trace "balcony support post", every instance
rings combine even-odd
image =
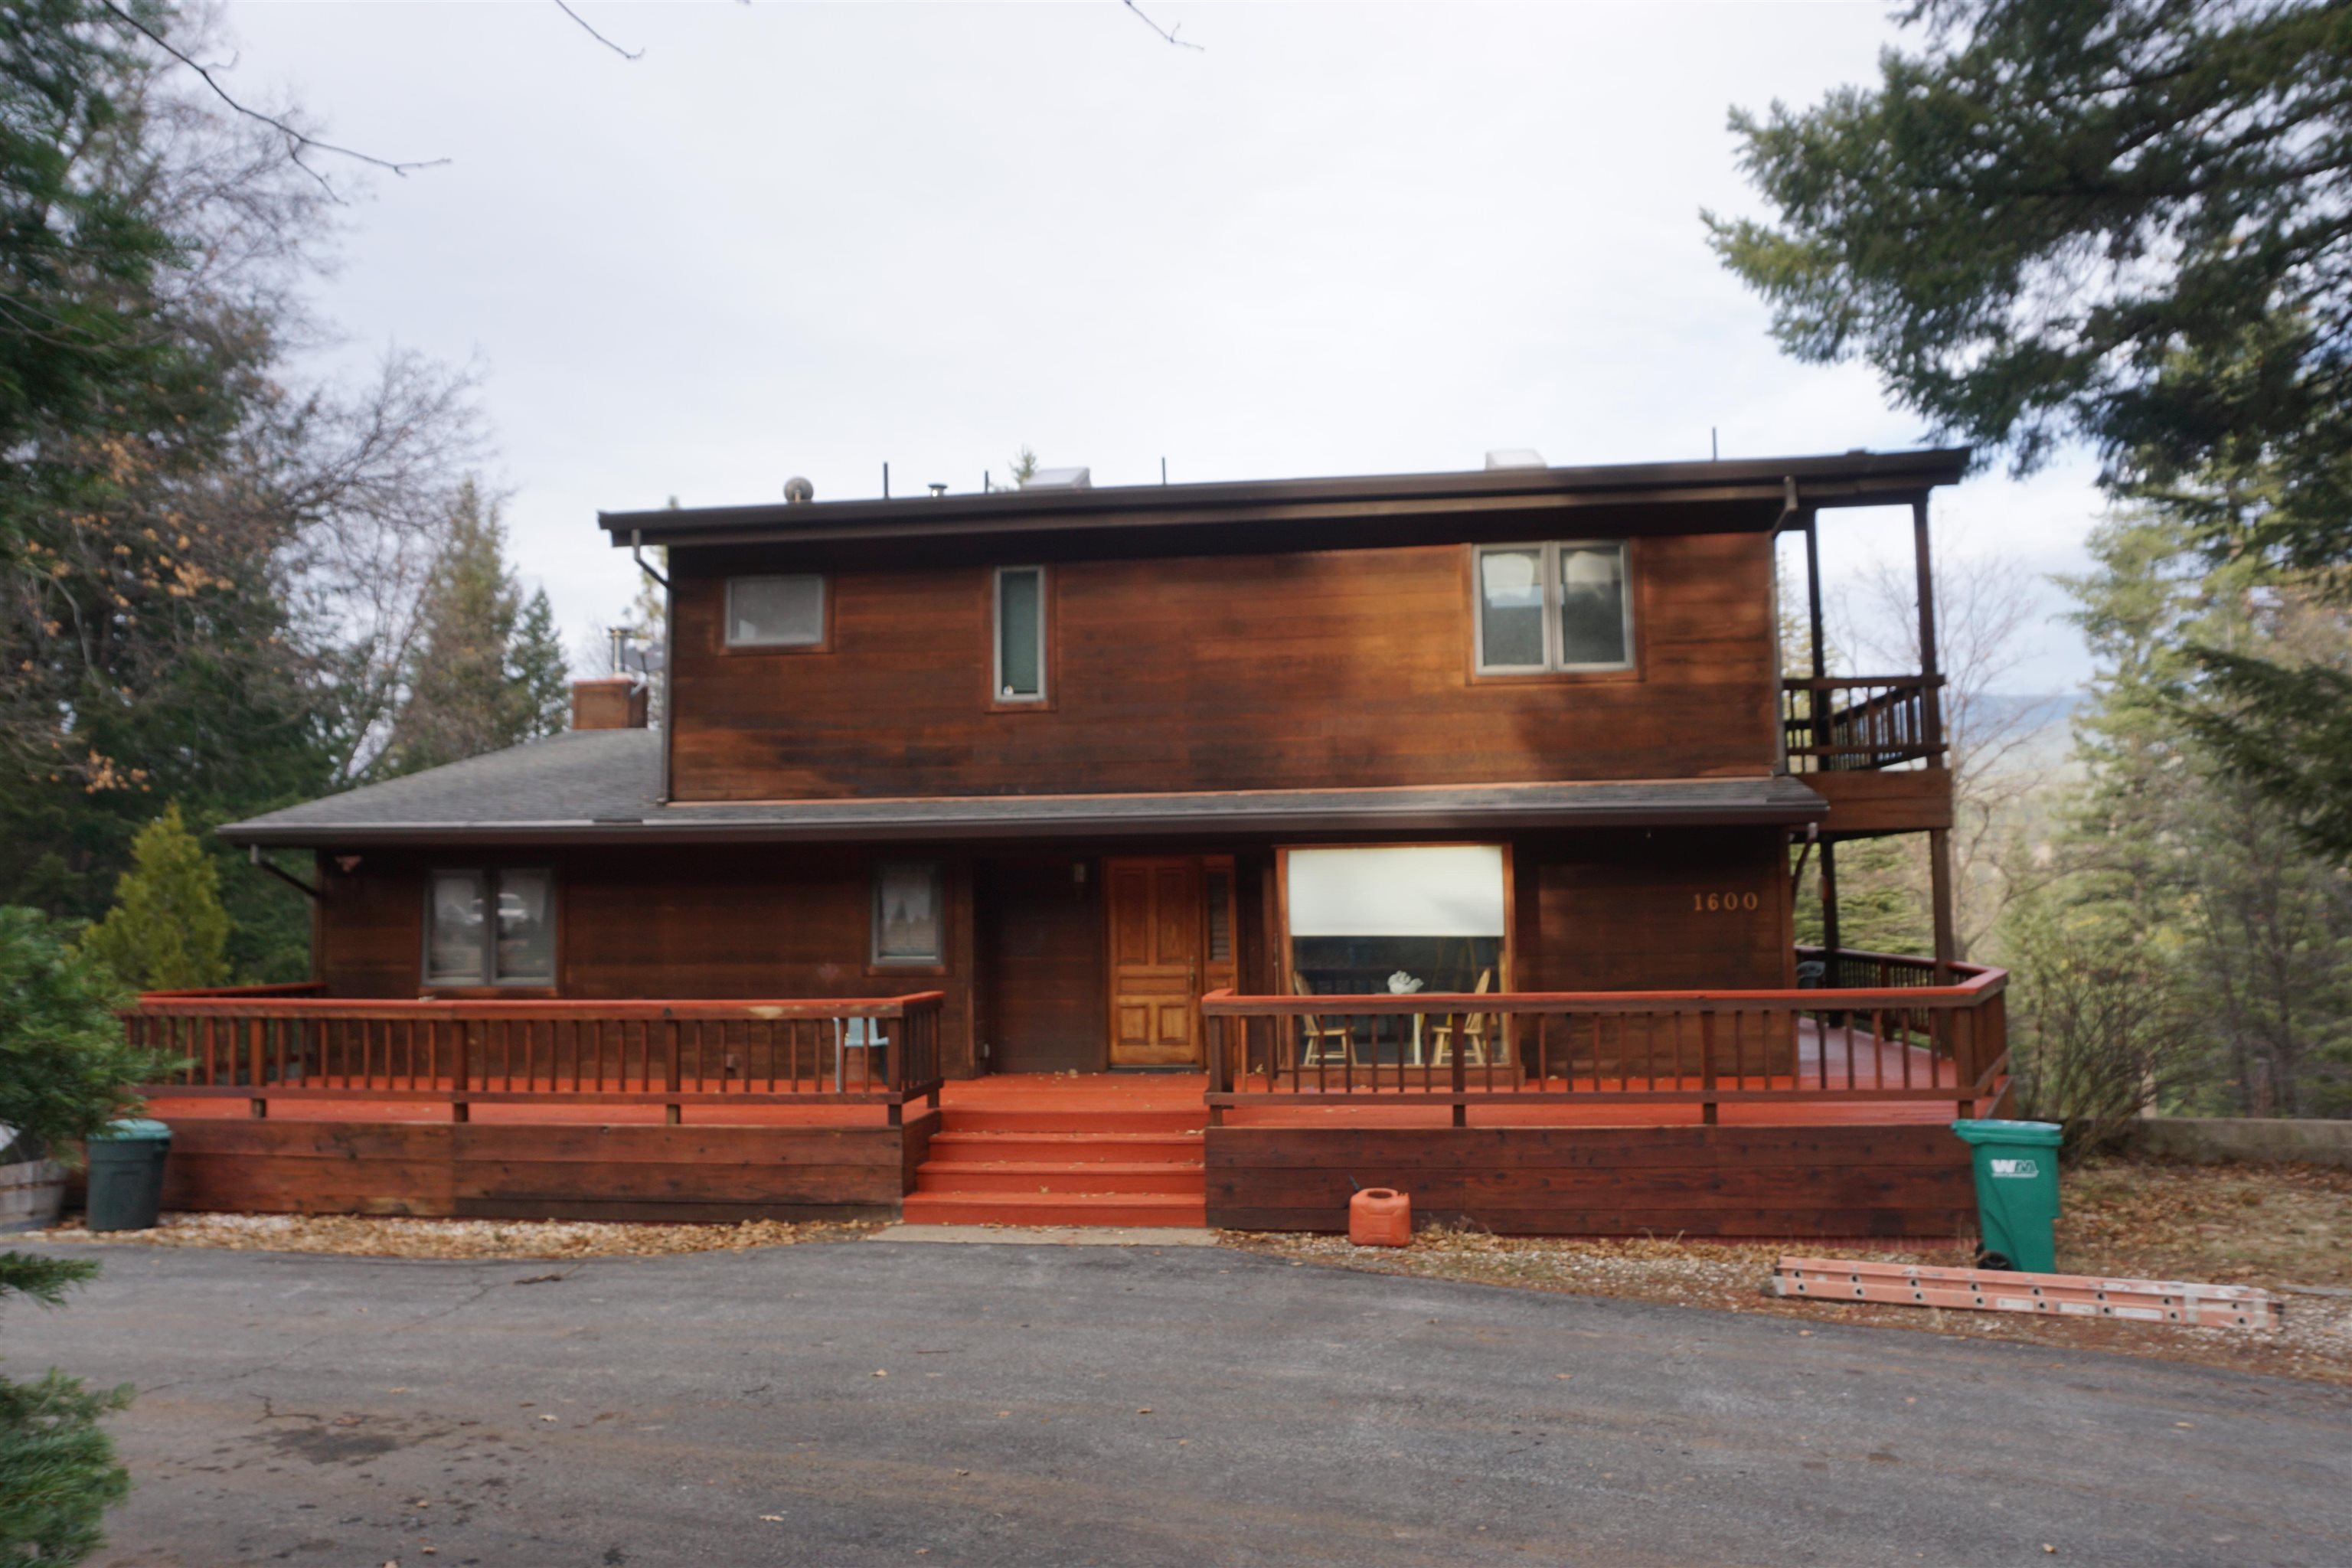
[[[1912,503],[1918,616],[1919,670],[1926,679],[1921,696],[1925,744],[1938,753],[1937,760],[1948,766],[1948,757],[1943,754],[1945,737],[1942,720],[1934,589],[1927,501],[1924,494]]]
[[[1934,952],[1937,984],[1952,984],[1951,966],[1957,958],[1954,904],[1948,829],[1929,829],[1929,847]]]

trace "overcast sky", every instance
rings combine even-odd
[[[1725,113],[1867,79],[1894,27],[1877,4],[1411,5],[1146,4],[1202,51],[1170,47],[1114,0],[1024,5],[588,4],[576,9],[641,59],[620,58],[546,1],[366,4],[232,4],[238,89],[299,100],[341,142],[384,157],[452,161],[403,178],[360,179],[340,270],[318,293],[355,361],[394,342],[481,366],[518,568],[548,589],[575,647],[634,592],[625,555],[602,548],[596,510],[765,501],[799,473],[826,500],[878,494],[884,461],[899,493],[935,480],[973,489],[1025,442],[1050,466],[1086,465],[1103,484],[1245,479],[1478,468],[1487,448],[1532,446],[1556,465],[1692,458],[1778,455],[1913,446],[1927,432],[1885,401],[1867,369],[1801,367],[1775,352],[1761,304],[1719,268],[1705,244],[1699,209],[1750,211]],[[1938,548],[2073,570],[2098,507],[2085,458],[2019,484],[1990,473],[1938,500]],[[1908,545],[1899,516],[1867,512],[1827,531],[1832,573]],[[2013,689],[2058,690],[2085,673],[2073,634],[2045,626]]]

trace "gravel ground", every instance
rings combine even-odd
[[[855,1239],[880,1227],[875,1223],[749,1221],[730,1226],[420,1219],[369,1216],[226,1214],[172,1214],[156,1229],[90,1233],[77,1220],[38,1234],[46,1239],[97,1245],[131,1244],[291,1253],[430,1258],[548,1259],[684,1254]]]
[[[1959,1247],[1884,1250],[1811,1245],[1726,1245],[1666,1239],[1573,1240],[1498,1237],[1468,1229],[1422,1229],[1409,1249],[1356,1248],[1337,1236],[1225,1234],[1227,1245],[1319,1265],[1537,1289],[1621,1297],[1811,1321],[1881,1325],[1968,1338],[2096,1350],[2352,1385],[2352,1173],[2311,1166],[2200,1166],[2113,1161],[2068,1171],[2058,1237],[2061,1268],[2072,1272],[2256,1285],[2280,1292],[2287,1303],[2283,1330],[2254,1331],[1771,1298],[1761,1292],[1778,1257],[1792,1251],[1838,1258],[1966,1268],[1971,1256]]]

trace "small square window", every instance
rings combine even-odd
[[[936,964],[942,962],[941,879],[936,862],[898,862],[877,865],[875,879],[872,950],[875,964]]]
[[[734,647],[803,647],[822,646],[825,634],[825,578],[821,574],[804,574],[730,578],[727,584],[726,645]]]
[[[1045,609],[1045,573],[1043,567],[1007,567],[995,572],[994,619],[995,637],[993,690],[999,702],[1039,702],[1045,699],[1046,641]]]
[[[1475,556],[1476,667],[1480,672],[1504,674],[1627,669],[1634,664],[1627,545],[1622,542],[1564,542],[1479,548]]]

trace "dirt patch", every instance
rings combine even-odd
[[[879,1227],[878,1223],[747,1221],[737,1224],[683,1225],[422,1219],[371,1216],[191,1214],[164,1215],[158,1227],[142,1231],[88,1232],[79,1220],[38,1234],[49,1239],[96,1244],[126,1243],[281,1252],[432,1258],[570,1258],[620,1256],[656,1256],[854,1240]]]
[[[1471,1229],[1422,1229],[1407,1249],[1353,1248],[1342,1237],[1222,1233],[1225,1245],[1307,1263],[1529,1289],[1632,1298],[1681,1305],[2128,1353],[2352,1385],[2352,1296],[2286,1292],[2284,1287],[2352,1289],[2352,1173],[2315,1167],[2181,1165],[2114,1161],[2068,1171],[2057,1240],[2061,1268],[2073,1272],[2248,1284],[2281,1290],[2287,1305],[2284,1330],[2263,1332],[1776,1299],[1760,1293],[1777,1258],[1790,1252],[1950,1268],[1972,1261],[1961,1247],[1893,1248],[1691,1242],[1663,1238],[1582,1240],[1498,1237]]]

